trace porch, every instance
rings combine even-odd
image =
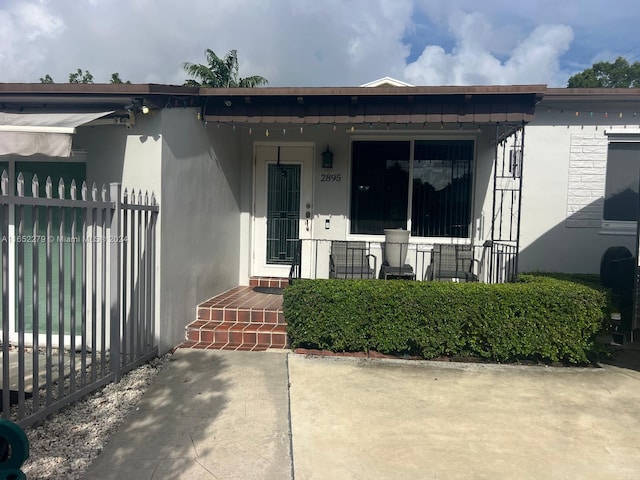
[[[286,321],[282,307],[282,290],[292,282],[303,278],[314,279],[331,277],[330,266],[331,244],[349,242],[316,239],[297,242],[295,259],[291,266],[289,278],[251,277],[249,286],[238,286],[215,296],[197,306],[197,319],[186,326],[185,340],[178,348],[247,351],[263,351],[269,349],[283,349],[289,346]],[[384,279],[408,279],[418,281],[481,281],[487,283],[501,283],[511,280],[515,274],[516,250],[512,245],[488,242],[482,246],[431,244],[404,244],[398,246],[406,248],[406,262],[402,270],[397,272],[391,267],[386,266],[383,254],[384,243],[374,242],[350,242],[359,244],[352,250],[351,263],[345,265],[346,269],[339,278]],[[440,277],[435,272],[443,272],[452,265],[439,264],[445,260],[436,254],[442,246],[450,247],[454,259],[463,258],[462,252],[471,252],[470,264],[473,270],[468,277],[465,269],[457,271],[458,275],[451,275],[452,270]],[[355,263],[363,259],[377,266],[365,274]],[[411,276],[402,275],[408,268],[412,272]],[[310,255],[302,255],[303,250]]]
[[[405,278],[417,281],[434,280],[434,269],[439,263],[435,254],[444,245],[452,248],[455,256],[464,250],[470,252],[473,271],[466,278],[489,283],[510,281],[517,276],[525,125],[532,119],[540,89],[535,86],[513,89],[385,89],[295,90],[212,91],[202,114],[205,123],[245,141],[247,155],[242,155],[241,165],[254,174],[243,177],[246,195],[242,223],[241,250],[248,255],[241,262],[240,284],[250,279],[249,287],[236,287],[197,306],[197,319],[187,327],[185,347],[212,349],[253,350],[287,346],[286,327],[280,296],[253,291],[260,278],[312,279],[341,277],[332,275],[332,244],[356,242],[361,255],[370,259],[372,264],[359,266],[360,278]],[[384,229],[407,229],[412,237],[406,245],[407,255],[398,271],[388,270],[384,255]],[[359,278],[353,263],[346,262],[347,278]]]

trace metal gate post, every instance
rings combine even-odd
[[[113,374],[115,382],[119,382],[121,375],[120,361],[121,347],[120,343],[121,335],[120,313],[121,257],[120,231],[121,205],[121,184],[117,183],[110,183],[110,200],[113,204],[110,222],[110,226],[107,234],[107,238],[102,240],[109,242],[109,256],[110,266],[109,270],[110,280],[110,289],[109,293],[110,299],[110,367]]]

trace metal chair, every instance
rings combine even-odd
[[[330,263],[329,267],[329,277],[339,279],[354,279],[375,278],[377,263],[377,258],[373,255],[369,253],[369,249],[366,242],[354,241],[332,241],[329,259]],[[370,264],[373,263],[373,268]]]
[[[436,244],[433,249],[427,275],[427,280],[458,282],[478,282],[478,277],[474,270],[474,265],[479,262],[473,258],[474,251],[472,245],[454,245]]]

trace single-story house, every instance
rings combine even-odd
[[[8,171],[11,185],[19,171],[99,184],[118,182],[137,192],[153,192],[160,207],[155,267],[157,334],[161,352],[183,341],[185,325],[193,320],[197,303],[238,285],[247,285],[251,277],[288,277],[298,249],[301,276],[328,277],[331,240],[365,241],[380,259],[385,229],[407,229],[410,233],[410,261],[417,278],[422,280],[433,244],[471,245],[486,262],[486,270],[478,273],[481,280],[492,281],[490,269],[598,273],[603,252],[610,246],[625,246],[635,253],[640,157],[640,91],[636,89],[553,89],[538,85],[440,87],[412,86],[383,81],[360,87],[316,87],[214,89],[164,85],[0,84],[0,162]],[[490,261],[491,250],[509,252],[506,265]]]

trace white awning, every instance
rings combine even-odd
[[[0,155],[17,155],[21,156],[42,155],[54,157],[70,157],[71,151],[72,135],[77,127],[112,113],[108,112],[80,113],[10,113],[0,112]]]

